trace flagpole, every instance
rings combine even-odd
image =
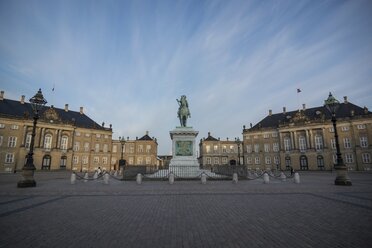
[[[297,101],[298,111],[300,111],[301,107],[299,101],[299,94],[301,91],[301,89],[299,88],[297,88]]]

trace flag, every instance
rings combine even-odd
[[[298,93],[302,92],[301,91],[298,87],[297,92]]]

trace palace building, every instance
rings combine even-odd
[[[238,164],[238,154],[242,156],[241,145],[235,140],[228,140],[228,138],[225,140],[218,139],[214,137],[208,131],[208,137],[200,140],[199,147],[200,152],[199,161],[200,166],[205,169],[209,169],[223,165]],[[243,161],[241,157],[240,163],[243,164]]]
[[[111,125],[106,128],[103,122],[101,126],[85,114],[82,106],[78,112],[70,110],[67,103],[63,109],[57,108],[53,106],[45,106],[41,111],[37,124],[34,147],[34,164],[37,170],[54,170],[63,169],[79,171],[93,171],[100,167],[104,170],[108,170],[119,169],[118,161],[121,157],[121,143],[117,140],[112,139],[113,130]],[[31,141],[31,136],[33,125],[33,111],[30,103],[25,102],[25,95],[18,101],[4,98],[4,92],[0,91],[0,171],[12,172],[21,170],[25,164]],[[145,165],[155,167],[158,165],[157,153],[157,141],[146,134],[142,138],[134,140],[127,140],[124,155],[128,165]]]
[[[302,109],[288,112],[283,107],[283,112],[274,114],[270,110],[268,115],[255,125],[248,128],[243,127],[243,154],[245,165],[251,169],[289,169],[292,167],[296,170],[332,170],[333,166],[336,162],[336,145],[333,126],[331,120],[331,116],[326,107],[322,106],[307,109],[304,104]],[[370,170],[372,166],[371,158],[372,152],[371,139],[372,141],[372,114],[366,107],[362,108],[349,102],[345,96],[344,101],[340,105],[336,115],[337,121],[337,128],[339,139],[339,143],[344,162],[349,170]]]

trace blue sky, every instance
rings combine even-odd
[[[303,102],[309,107],[321,106],[331,90],[340,101],[347,95],[350,101],[361,106],[372,107],[372,1],[319,1],[286,0],[267,1],[152,1],[67,1],[32,1],[0,0],[0,89],[5,91],[5,98],[18,99],[24,94],[28,100],[41,87],[49,103],[61,108],[68,102],[70,109],[78,111],[82,105],[86,114],[99,123],[113,124],[114,138],[119,136],[140,137],[147,131],[159,141],[159,154],[170,154],[171,146],[169,131],[180,125],[176,115],[178,106],[176,99],[185,94],[188,98],[191,114],[188,123],[200,132],[198,139],[206,137],[209,130],[215,137],[223,139],[241,136],[242,126],[256,123],[267,115],[270,108],[276,113],[286,106],[288,111],[297,109]],[[297,88],[303,91],[299,94],[295,93]]]

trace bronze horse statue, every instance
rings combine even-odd
[[[191,117],[190,112],[188,107],[188,103],[185,95],[182,95],[181,98],[181,100],[176,99],[179,105],[179,108],[177,113],[180,121],[181,127],[186,127],[187,125],[187,118],[190,117]]]

